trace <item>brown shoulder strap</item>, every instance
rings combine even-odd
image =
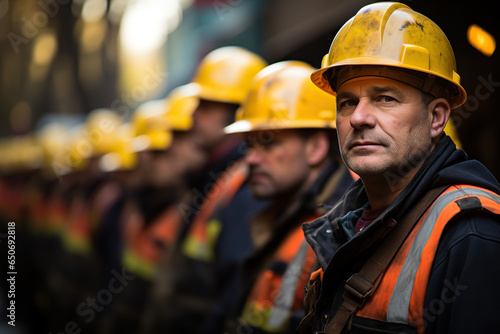
[[[326,330],[326,334],[340,334],[346,325],[349,327],[353,316],[357,309],[361,307],[366,299],[377,287],[383,273],[414,226],[427,209],[435,200],[448,186],[443,186],[431,190],[411,209],[399,223],[394,222],[394,226],[374,253],[364,264],[358,273],[353,274],[347,281],[344,287],[343,303],[333,318],[328,324]]]

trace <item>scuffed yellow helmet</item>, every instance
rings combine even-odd
[[[400,3],[382,2],[365,6],[339,30],[332,43],[328,54],[323,58],[322,67],[311,75],[312,81],[320,88],[334,95],[343,82],[356,77],[370,75],[386,77],[400,81],[438,97],[443,97],[448,100],[452,109],[457,108],[466,101],[466,92],[460,84],[460,77],[456,71],[456,61],[451,45],[443,32],[435,23],[425,16]]]
[[[197,71],[192,81],[200,86],[199,98],[204,99],[230,103],[241,104],[244,100],[249,90],[252,78],[268,64],[259,56],[247,50],[240,47],[222,47],[211,52],[204,57],[198,66]]]
[[[335,97],[322,91],[311,82],[310,77],[315,68],[303,62],[295,61],[285,61],[270,65],[256,75],[253,81],[248,97],[236,114],[236,122],[224,128],[226,133],[234,133],[264,130],[272,130],[292,128],[335,128],[335,121],[336,101]]]

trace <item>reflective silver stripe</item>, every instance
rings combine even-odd
[[[443,209],[450,203],[463,196],[480,196],[488,198],[500,204],[500,197],[489,192],[474,188],[462,188],[450,192],[443,195],[438,198],[425,219],[413,242],[400,272],[390,299],[387,311],[387,321],[391,322],[408,324],[408,317],[410,300],[417,272],[420,265],[423,249],[427,243],[433,231],[435,225]]]
[[[309,246],[307,242],[303,241],[296,255],[285,272],[282,279],[282,283],[275,302],[275,305],[268,319],[267,326],[271,328],[278,329],[282,328],[286,321],[290,318],[292,306],[294,301],[298,284],[300,280],[302,271],[305,264],[305,259],[307,255]]]

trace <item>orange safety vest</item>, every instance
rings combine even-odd
[[[120,225],[124,247],[122,253],[122,262],[127,271],[137,274],[147,280],[151,280],[154,276],[159,261],[165,249],[174,244],[183,223],[181,215],[176,205],[172,205],[164,210],[159,216],[146,227],[142,216],[134,205],[126,205],[121,217]]]
[[[45,208],[38,208],[37,212],[44,213],[45,232],[56,235],[60,235],[61,231],[64,227],[65,222],[67,215],[67,209],[66,204],[61,196],[55,196],[48,199]],[[40,201],[41,205],[45,204],[45,201]]]
[[[90,198],[81,193],[76,196],[71,202],[68,208],[66,225],[62,227],[62,239],[64,247],[68,252],[83,255],[88,255],[92,250],[92,236],[98,227],[97,225],[105,214],[106,212],[118,198],[120,194],[120,189],[113,183],[107,182],[102,184],[93,192]]]
[[[253,327],[262,329],[269,332],[282,332],[286,331],[292,314],[297,311],[303,310],[304,288],[307,282],[316,258],[314,253],[305,240],[303,232],[299,225],[285,240],[275,253],[270,263],[283,262],[287,264],[286,270],[282,273],[276,272],[270,268],[263,271],[258,277],[247,299],[242,312],[241,321]]]
[[[247,166],[243,160],[239,160],[226,170],[217,180],[204,201],[194,219],[190,228],[181,245],[182,253],[189,258],[205,261],[213,261],[215,244],[222,227],[220,221],[215,219],[211,219],[218,208],[227,206],[231,201],[246,179],[248,172]]]
[[[356,312],[356,316],[375,319],[380,321],[415,325],[419,333],[425,332],[424,321],[424,301],[428,282],[434,259],[441,235],[447,223],[463,210],[482,209],[498,215],[500,211],[500,196],[489,190],[469,185],[454,185],[446,189],[433,203],[419,220],[386,269],[377,288],[360,309]]]
[[[0,180],[0,213],[10,221],[20,222],[20,220],[22,207],[24,195],[24,190],[20,185],[16,184],[11,184],[3,180]]]
[[[91,251],[91,228],[89,222],[89,204],[85,197],[80,194],[73,199],[70,204],[68,210],[67,221],[62,231],[62,240],[65,250],[72,254],[88,255]]]

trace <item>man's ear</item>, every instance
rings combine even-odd
[[[446,99],[442,98],[437,98],[430,102],[428,107],[432,112],[431,135],[432,139],[437,139],[443,131],[450,116],[451,109],[449,103]]]
[[[330,146],[328,135],[323,131],[318,131],[308,138],[306,144],[306,159],[307,163],[311,166],[316,166],[320,164],[324,161],[328,154],[329,150],[329,144]]]

